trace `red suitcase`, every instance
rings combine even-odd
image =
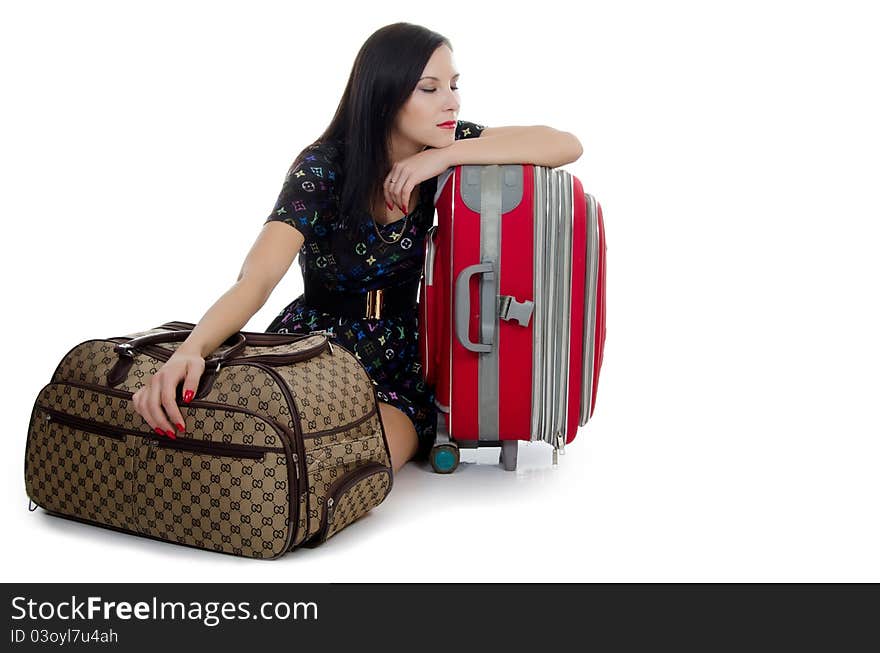
[[[428,232],[420,291],[419,341],[423,377],[435,390],[435,403],[438,410],[437,433],[430,459],[436,472],[449,474],[459,465],[459,447],[500,446],[503,468],[515,470],[518,440],[543,441],[553,444],[553,461],[593,414],[605,340],[605,236],[601,207],[594,197],[584,192],[580,179],[561,169],[519,164],[511,165],[464,165],[451,168],[439,176],[434,200],[439,222]]]

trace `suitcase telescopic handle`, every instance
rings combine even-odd
[[[476,264],[464,268],[457,277],[455,287],[455,321],[456,335],[462,346],[471,351],[482,353],[491,352],[494,339],[495,317],[496,307],[495,276],[493,263],[489,261]],[[488,288],[482,288],[480,294],[481,299],[480,314],[481,332],[489,334],[488,342],[474,342],[470,340],[469,327],[471,310],[470,299],[470,279],[476,275],[482,275],[483,284],[489,284]]]
[[[133,356],[135,350],[152,345],[183,341],[192,333],[193,329],[184,329],[140,336],[132,339],[126,343],[117,344],[113,350],[121,356]],[[224,341],[220,346],[230,346],[219,355],[205,359],[206,368],[219,367],[223,363],[231,359],[243,350],[247,342],[246,336],[242,332],[237,332]],[[169,352],[169,356],[174,352]]]

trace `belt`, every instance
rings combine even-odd
[[[365,292],[331,292],[321,289],[320,284],[307,282],[304,294],[304,300],[307,305],[329,314],[345,317],[376,319],[395,316],[417,309],[420,280],[407,285],[378,289]]]

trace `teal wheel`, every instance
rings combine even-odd
[[[459,463],[459,450],[457,445],[453,443],[445,443],[447,444],[434,445],[432,449],[430,458],[432,466],[435,472],[440,473],[451,473],[456,469]]]

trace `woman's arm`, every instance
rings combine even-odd
[[[437,150],[446,155],[449,167],[460,165],[512,164],[517,163],[538,165],[550,167],[557,167],[576,161],[583,153],[582,145],[574,134],[546,126],[517,126],[487,127],[483,129],[479,138],[463,138]]]
[[[303,233],[282,222],[267,222],[245,259],[236,283],[209,308],[179,349],[205,358],[230,336],[242,329],[253,316],[265,303],[294,260],[304,241]]]
[[[335,185],[339,172],[335,156],[338,152],[331,143],[311,144],[304,148],[289,167],[274,207],[265,221],[261,232],[244,261],[237,281],[205,314],[180,348],[205,358],[230,336],[240,330],[265,303],[277,284],[287,271],[306,240],[310,238],[316,228],[325,229],[323,221],[331,218],[336,212]]]

